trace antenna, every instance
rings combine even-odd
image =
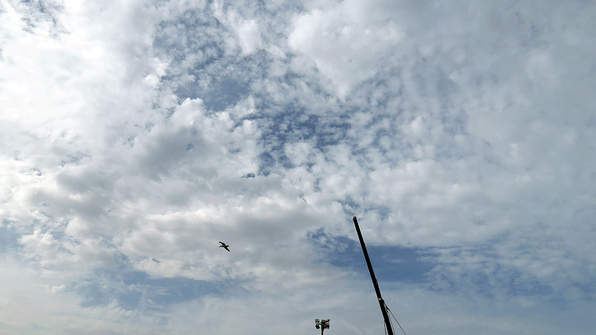
[[[321,335],[323,335],[324,328],[325,329],[329,329],[329,325],[330,319],[323,320],[315,319],[315,328],[318,329],[320,328],[321,330]]]

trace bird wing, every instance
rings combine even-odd
[[[228,249],[229,245],[225,245],[224,247],[229,253],[230,251],[230,250],[229,247]]]
[[[222,245],[220,246],[224,246],[227,245],[223,242],[219,241],[219,243]]]

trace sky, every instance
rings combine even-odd
[[[384,299],[407,334],[578,334],[594,334],[596,318],[596,1],[563,1],[277,0],[261,1],[103,0],[0,0],[0,334],[94,334],[315,334],[314,319],[331,319],[327,334],[356,335],[383,334],[383,320],[352,221],[357,215]],[[230,253],[219,247],[219,240],[230,244]]]

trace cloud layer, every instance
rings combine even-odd
[[[593,18],[596,7],[588,2],[504,2],[336,1],[205,2],[63,1],[0,2],[0,217],[0,263],[5,272],[0,291],[0,329],[6,334],[183,334],[195,331],[303,334],[316,318],[331,318],[334,331],[352,335],[382,332],[382,324],[351,223],[351,216],[358,216],[388,303],[408,333],[513,334],[587,333],[596,326],[586,311],[593,310],[596,251],[594,246],[596,121],[594,111],[596,29]],[[218,240],[231,244],[231,254],[218,248]]]

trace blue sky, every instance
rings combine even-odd
[[[0,190],[0,333],[5,334],[303,334],[316,331],[313,319],[331,319],[330,333],[349,335],[383,333],[382,319],[351,219],[357,215],[386,301],[408,334],[593,334],[596,291],[596,111],[596,5],[590,1],[328,1],[26,1],[0,0]],[[231,252],[218,248],[220,240],[230,244]]]

